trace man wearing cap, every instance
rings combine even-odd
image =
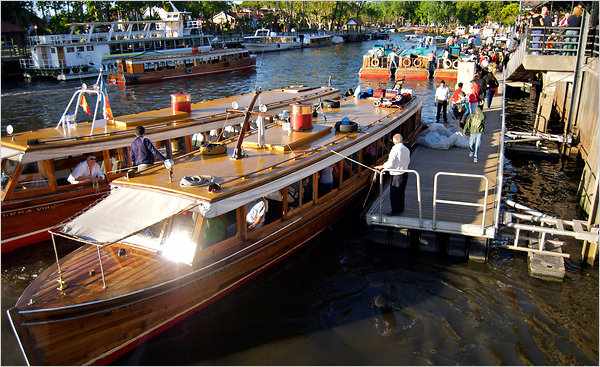
[[[392,140],[394,145],[390,151],[387,161],[382,165],[373,167],[378,170],[386,169],[399,170],[407,170],[410,162],[410,151],[403,143],[403,138],[401,134],[394,134]],[[408,178],[406,173],[390,172],[391,178],[392,179],[390,187],[390,198],[392,211],[391,215],[399,214],[404,211],[405,195],[405,190]]]
[[[136,126],[136,137],[132,143],[131,148],[131,160],[134,166],[137,166],[139,171],[154,163],[156,157],[163,161],[166,160],[165,156],[156,148],[148,138],[144,136],[145,132],[145,128],[142,126]]]

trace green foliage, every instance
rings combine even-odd
[[[489,20],[507,24],[514,23],[519,7],[517,2],[499,1],[369,1],[308,1],[244,1],[240,3],[229,1],[178,1],[173,3],[179,10],[191,12],[193,18],[203,18],[211,28],[212,17],[222,11],[231,12],[244,8],[257,11],[267,9],[259,25],[275,30],[338,29],[342,28],[350,18],[355,18],[363,23],[384,25],[393,24],[400,26],[408,22],[415,24],[451,24],[457,21],[464,25],[479,23]],[[35,2],[35,10],[33,1],[1,2],[2,10],[2,19],[28,26],[37,19],[36,12],[47,21],[51,32],[66,32],[68,22],[113,21],[118,19],[141,20],[145,9],[155,6],[170,10],[169,1],[39,1]],[[238,21],[244,30],[249,30],[250,18],[243,18]]]

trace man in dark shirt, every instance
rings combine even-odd
[[[141,170],[154,163],[156,157],[163,161],[167,160],[162,153],[156,149],[150,140],[144,136],[145,132],[145,128],[142,126],[138,126],[136,129],[136,137],[132,143],[131,148],[131,158],[133,165],[138,167],[138,170]]]

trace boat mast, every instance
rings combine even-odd
[[[243,158],[242,145],[245,134],[249,129],[249,123],[253,108],[258,97],[262,90],[257,89],[247,109],[246,109],[244,121],[237,141],[235,149],[233,153],[232,158],[237,160]]]

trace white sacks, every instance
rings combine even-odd
[[[468,137],[461,132],[454,125],[447,128],[442,124],[438,123],[433,123],[428,125],[428,129],[421,133],[417,139],[417,143],[429,148],[446,150],[453,146],[460,148],[468,148]]]

